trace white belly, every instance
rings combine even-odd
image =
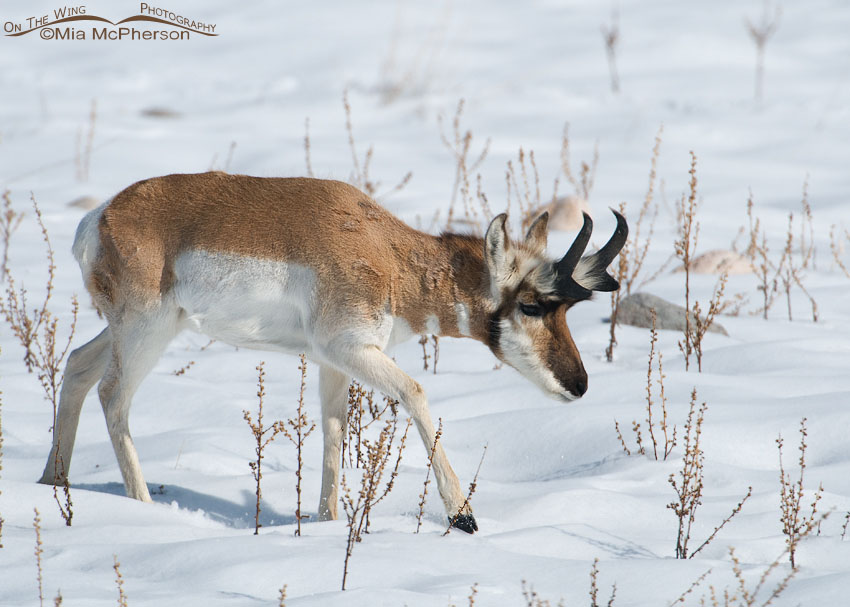
[[[302,352],[309,351],[312,332],[312,303],[316,294],[316,276],[311,269],[296,264],[250,258],[227,254],[194,251],[180,254],[175,263],[175,282],[174,291],[177,305],[185,311],[184,325],[188,328],[229,344],[250,348]]]

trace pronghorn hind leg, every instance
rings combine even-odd
[[[107,427],[124,482],[127,496],[136,499],[148,502],[152,501],[141,471],[138,455],[129,432],[129,413],[132,397],[141,382],[154,366],[170,341],[178,333],[178,312],[159,306],[152,310],[140,311],[126,311],[119,323],[111,323],[113,338],[112,353],[98,391],[106,420]]]
[[[435,428],[431,418],[424,390],[419,384],[400,369],[385,353],[372,345],[352,352],[347,356],[345,362],[350,373],[358,379],[362,380],[393,398],[400,401],[415,423],[427,452],[430,453],[435,441]],[[469,533],[476,531],[477,526],[470,507],[464,506],[465,498],[458,479],[449,462],[441,443],[437,442],[432,464],[439,491],[450,520],[454,520],[454,526]]]
[[[320,367],[320,387],[323,439],[324,443],[323,458],[322,484],[318,510],[318,520],[336,520],[338,516],[338,495],[341,458],[341,447],[347,424],[347,401],[350,376],[326,364]]]
[[[109,356],[111,340],[109,329],[106,328],[92,340],[71,352],[65,368],[58,411],[53,432],[53,443],[40,483],[61,485],[65,483],[68,477],[73,449],[82,406],[86,396],[97,381],[103,376]]]

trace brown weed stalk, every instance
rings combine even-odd
[[[409,418],[405,430],[397,450],[396,462],[389,479],[382,489],[382,480],[392,453],[393,443],[397,428],[397,415],[394,414],[385,424],[375,441],[362,437],[362,444],[365,451],[365,460],[359,490],[356,497],[353,497],[344,472],[341,479],[342,497],[342,504],[346,515],[348,532],[341,589],[345,590],[349,564],[355,544],[361,542],[364,533],[368,533],[369,517],[374,506],[387,496],[392,489],[399,468],[405,442],[411,423]]]
[[[633,288],[637,289],[655,279],[667,266],[672,256],[653,274],[637,285],[637,281],[642,271],[652,238],[658,213],[658,205],[653,203],[657,176],[657,165],[662,139],[663,125],[661,125],[656,135],[651,157],[648,188],[636,220],[632,222],[629,235],[618,256],[616,268],[614,275],[621,288],[611,292],[611,307],[609,344],[606,349],[606,360],[612,363],[614,350],[617,343],[616,330],[619,306],[622,296],[631,294]],[[648,222],[648,233],[642,242],[641,235],[645,221]],[[622,202],[619,206],[620,214],[626,215],[626,203]]]
[[[562,135],[562,142],[560,155],[562,172],[574,189],[576,195],[585,200],[588,200],[593,187],[599,158],[598,143],[594,146],[594,152],[591,162],[581,161],[578,178],[573,171],[570,156],[569,123],[565,123]],[[555,190],[557,190],[557,181]]]
[[[452,156],[455,163],[455,175],[446,223],[445,230],[450,232],[455,216],[455,209],[459,193],[462,202],[465,220],[471,223],[480,230],[480,220],[487,221],[492,215],[486,204],[486,197],[478,202],[485,202],[482,206],[483,217],[479,219],[478,211],[472,203],[472,194],[470,182],[470,175],[475,173],[484,161],[488,153],[491,140],[487,139],[474,159],[470,157],[473,135],[471,130],[463,130],[460,123],[465,104],[465,99],[461,98],[458,103],[452,123],[451,140],[444,130],[442,115],[438,115],[441,140]]]
[[[690,275],[691,263],[698,240],[700,223],[696,221],[696,215],[699,204],[697,197],[697,178],[696,171],[697,159],[695,152],[690,151],[691,161],[689,172],[689,192],[687,196],[683,194],[679,202],[677,212],[679,227],[679,238],[674,243],[675,254],[682,261],[685,278],[685,294],[686,324],[684,335],[684,342],[680,342],[679,346],[684,355],[686,370],[689,368],[690,358],[694,350],[693,333],[691,326],[692,320],[690,312]]]
[[[116,577],[115,579],[118,591],[118,603],[119,607],[128,607],[127,596],[124,590],[124,578],[120,571],[120,563],[117,558],[117,555],[113,555],[114,559],[114,563],[113,567]]]
[[[839,243],[839,241],[835,234],[837,225],[833,224],[830,228],[830,248],[835,262],[847,278],[850,278],[850,272],[843,262],[841,258],[844,252],[844,244],[843,239]],[[844,230],[844,236],[850,241],[850,232]]]
[[[611,91],[615,94],[619,92],[619,78],[616,63],[616,52],[619,41],[619,16],[618,11],[614,9],[611,16],[611,22],[609,26],[601,25],[601,31],[606,50],[606,55],[608,63]]]
[[[659,396],[661,403],[661,419],[659,423],[653,416],[654,399],[653,394],[653,363],[656,353],[655,348],[658,338],[656,326],[656,311],[651,309],[652,326],[650,336],[650,351],[648,359],[647,384],[646,389],[647,413],[646,422],[652,444],[653,454],[656,461],[660,459],[666,460],[676,445],[676,436],[677,428],[673,425],[671,434],[668,420],[667,401],[665,393],[662,353],[658,352],[657,360]],[[637,454],[643,455],[647,452],[643,442],[640,423],[633,420],[632,428],[636,438]],[[615,430],[625,453],[630,456],[632,452],[628,447],[620,429],[618,422],[615,419]],[[659,457],[659,442],[661,448]],[[656,431],[660,432],[656,438]]]
[[[281,431],[293,444],[296,448],[297,457],[296,478],[296,508],[295,512],[296,520],[296,536],[301,536],[301,520],[309,517],[301,514],[301,488],[303,464],[302,453],[304,442],[316,427],[316,423],[308,421],[304,407],[304,394],[306,383],[306,356],[301,353],[299,370],[301,374],[301,379],[298,404],[295,418],[287,419],[288,429],[285,424],[281,424]]]
[[[426,467],[426,475],[423,487],[423,491],[420,496],[419,508],[417,518],[417,525],[415,533],[419,533],[421,527],[422,519],[424,515],[424,509],[427,496],[428,486],[430,482],[430,474],[437,445],[442,433],[442,420],[440,417],[439,419],[434,441],[431,447]]]
[[[343,91],[343,102],[346,118],[346,127],[349,145],[351,151],[353,164],[353,171],[349,180],[351,184],[359,188],[375,199],[382,200],[403,189],[408,183],[412,177],[412,172],[408,172],[399,183],[392,188],[379,195],[378,191],[382,183],[375,180],[369,174],[370,166],[373,156],[374,148],[370,145],[365,154],[362,163],[359,159],[356,148],[351,117],[351,108],[348,98],[348,88]]]
[[[283,422],[277,421],[268,427],[264,427],[263,416],[263,405],[266,394],[265,387],[265,373],[264,368],[265,362],[261,362],[256,368],[258,372],[258,387],[257,396],[259,401],[258,405],[257,422],[254,422],[251,413],[247,410],[243,410],[243,417],[249,426],[256,443],[255,448],[256,460],[248,463],[256,483],[255,526],[254,535],[258,535],[260,526],[259,519],[261,508],[261,497],[262,461],[264,457],[264,448],[280,433],[285,431]]]
[[[691,324],[691,335],[690,342],[697,361],[698,372],[702,372],[703,348],[703,338],[713,323],[716,316],[724,307],[723,297],[728,278],[728,274],[724,271],[721,275],[710,300],[708,310],[703,317],[699,300],[694,302],[692,313],[693,317]],[[691,316],[690,311],[686,315]]]
[[[19,213],[12,208],[9,190],[5,190],[2,195],[2,212],[0,212],[0,237],[2,237],[2,257],[0,257],[0,284],[6,280],[6,275],[9,255],[9,248],[12,235],[20,225],[24,217],[24,213]]]
[[[761,102],[763,98],[764,68],[765,49],[767,42],[776,32],[778,28],[781,11],[779,6],[775,6],[772,17],[770,14],[769,2],[765,0],[764,7],[760,21],[756,23],[746,17],[745,24],[752,40],[756,48],[756,62],[755,75],[754,98],[757,103]]]
[[[460,516],[469,511],[471,499],[477,488],[477,481],[487,450],[487,445],[485,445],[475,474],[470,484],[469,489],[464,501],[450,520],[447,528],[443,535],[448,535]]]
[[[734,516],[739,513],[747,499],[751,496],[752,488],[748,488],[748,492],[733,510],[697,549],[690,553],[691,533],[698,507],[702,504],[704,484],[704,453],[700,445],[704,417],[707,406],[704,401],[697,409],[697,393],[695,388],[692,392],[688,417],[685,426],[683,464],[677,481],[674,473],[669,476],[668,481],[676,493],[677,499],[666,506],[674,512],[678,520],[678,525],[675,554],[676,558],[683,559],[691,558],[701,551]]]
[[[34,508],[34,516],[33,525],[36,537],[36,543],[34,553],[36,558],[37,572],[37,579],[39,591],[39,597],[40,605],[43,607],[44,596],[43,589],[43,572],[42,563],[43,545],[41,535],[41,529],[40,525],[41,521],[39,512],[37,508]]]
[[[90,165],[97,115],[97,107],[96,100],[93,99],[90,107],[88,127],[84,143],[83,136],[83,130],[81,126],[77,134],[75,160],[77,181],[88,181]]]
[[[796,552],[801,539],[815,527],[815,517],[817,513],[817,505],[822,497],[823,489],[821,484],[812,497],[811,509],[808,515],[803,514],[804,486],[804,475],[806,467],[805,454],[807,446],[806,440],[807,436],[806,417],[800,421],[800,430],[799,463],[800,471],[798,479],[794,481],[784,468],[782,456],[783,439],[780,435],[776,441],[779,452],[780,480],[780,503],[782,530],[785,535],[789,558],[792,568],[796,569]]]

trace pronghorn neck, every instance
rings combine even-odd
[[[494,307],[490,300],[489,278],[484,257],[484,243],[481,237],[445,233],[439,236],[422,235],[422,246],[412,250],[402,267],[402,275],[398,277],[398,285],[392,314],[405,320],[415,333],[454,337],[470,337],[487,344],[489,319]]]

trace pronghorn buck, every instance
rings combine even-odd
[[[341,442],[346,429],[347,391],[351,376],[402,402],[429,452],[436,436],[423,389],[383,352],[393,344],[422,333],[477,339],[552,397],[567,402],[583,396],[588,378],[566,322],[566,310],[595,291],[612,291],[619,285],[605,270],[626,241],[628,225],[619,213],[613,237],[593,255],[583,256],[593,226],[589,217],[565,256],[557,262],[545,258],[548,214],[536,218],[523,242],[510,241],[504,213],[493,219],[484,238],[454,234],[428,235],[410,228],[357,189],[342,182],[301,178],[260,178],[215,172],[191,175],[173,175],[137,182],[82,219],[72,249],[81,267],[85,285],[109,325],[98,336],[69,355],[53,444],[41,482],[49,484],[66,482],[83,400],[96,381],[109,432],[129,498],[151,501],[127,423],[132,395],[171,341],[182,329],[191,329],[235,346],[305,354],[319,365],[324,453],[319,519],[336,519]],[[450,518],[464,505],[464,494],[439,442],[432,460],[439,491]],[[468,505],[454,524],[470,534],[478,528]]]

